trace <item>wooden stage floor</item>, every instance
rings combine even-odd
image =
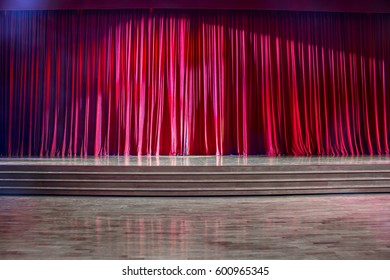
[[[0,259],[390,259],[390,158],[384,157],[249,157],[228,156],[224,157],[110,157],[88,158],[0,158],[0,245]]]
[[[390,259],[390,194],[366,194],[354,195],[343,195],[258,196],[247,197],[136,197],[46,196],[0,196],[0,259],[386,259]]]
[[[231,156],[200,156],[176,157],[162,156],[158,157],[142,156],[123,157],[111,156],[110,157],[60,158],[0,158],[0,195],[90,195],[123,196],[219,196],[264,195],[319,194],[372,193],[390,193],[390,157],[269,157],[253,156],[249,157]]]

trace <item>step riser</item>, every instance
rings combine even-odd
[[[341,179],[349,180],[355,178],[361,178],[374,180],[377,179],[390,179],[390,173],[379,173],[335,173],[299,174],[235,174],[215,174],[211,173],[205,174],[175,174],[168,173],[155,175],[146,173],[142,174],[74,174],[52,173],[41,174],[29,173],[0,173],[0,182],[4,180],[10,180],[31,179],[35,180],[40,179],[67,180],[149,180],[153,181],[156,180],[313,180],[318,179],[329,180],[336,179],[343,180]]]
[[[213,172],[233,172],[237,173],[242,172],[312,172],[319,173],[327,171],[332,172],[346,172],[350,171],[371,172],[376,172],[380,171],[385,172],[390,172],[390,165],[383,164],[377,165],[373,164],[365,165],[356,164],[356,165],[283,165],[275,165],[237,166],[105,166],[99,165],[95,166],[87,165],[89,166],[55,165],[40,165],[0,165],[0,172],[10,171],[13,172],[17,171],[60,172],[169,172],[173,173],[184,172],[204,172],[208,173]]]
[[[58,187],[71,188],[140,188],[146,187],[166,189],[175,188],[179,190],[186,188],[190,188],[209,189],[214,187],[223,188],[267,188],[304,188],[321,186],[322,187],[335,187],[352,186],[356,187],[361,186],[365,187],[372,186],[388,187],[390,191],[390,180],[384,181],[377,181],[373,180],[369,181],[339,181],[320,181],[292,182],[276,182],[272,181],[268,182],[233,182],[227,181],[223,182],[217,181],[207,181],[199,182],[195,181],[183,182],[178,181],[168,182],[155,182],[151,181],[137,182],[120,182],[106,181],[86,182],[76,181],[72,182],[66,181],[1,181],[0,188],[9,187],[36,188],[43,187],[54,188]]]
[[[352,188],[328,189],[302,189],[298,191],[293,189],[287,190],[280,190],[276,189],[268,190],[217,190],[219,191],[211,190],[182,190],[160,191],[155,189],[141,190],[143,189],[135,190],[122,190],[100,189],[87,190],[73,189],[60,190],[52,189],[35,189],[31,190],[25,189],[20,189],[6,188],[0,189],[0,195],[68,195],[111,196],[177,196],[239,196],[246,195],[244,196],[257,195],[280,195],[329,194],[368,193],[389,193],[389,188]]]

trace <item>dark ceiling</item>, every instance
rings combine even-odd
[[[301,11],[316,11],[339,12],[353,12],[376,13],[390,13],[390,0],[115,0],[21,0],[0,0],[0,10],[55,10],[78,9],[117,9],[140,8],[153,8],[157,9],[161,8],[180,9],[239,9],[262,10],[278,10]]]

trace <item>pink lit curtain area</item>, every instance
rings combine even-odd
[[[390,90],[390,16],[385,14],[367,15],[361,14],[199,10],[187,11],[114,10],[110,11],[42,11],[0,12],[1,156],[147,155],[338,155],[389,154]]]

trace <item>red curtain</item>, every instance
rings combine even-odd
[[[26,156],[121,155],[217,155],[221,154],[312,155],[340,155],[389,154],[390,90],[390,15],[241,11],[182,11],[115,10],[111,11],[44,11],[0,12],[1,155]]]

